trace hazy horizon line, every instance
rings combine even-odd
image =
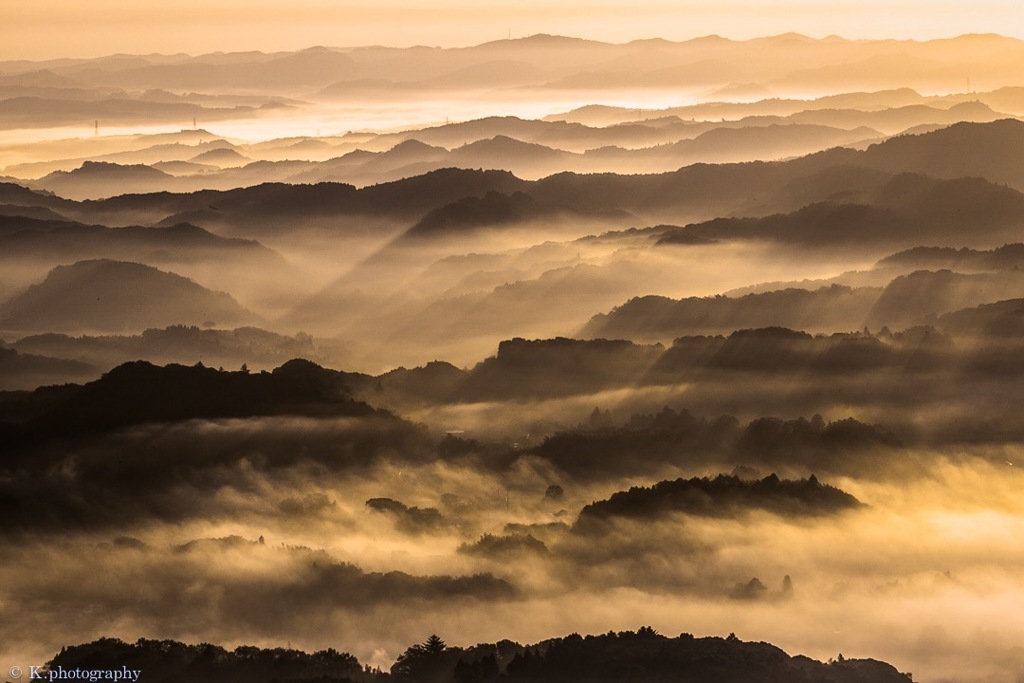
[[[58,56],[30,58],[18,57],[0,57],[0,63],[43,63],[63,61],[87,61],[123,57],[181,57],[195,59],[207,56],[231,55],[251,53],[268,56],[322,50],[343,52],[378,49],[389,50],[467,50],[507,43],[517,43],[540,39],[549,39],[588,43],[613,47],[625,47],[636,44],[657,42],[676,45],[713,40],[738,44],[789,38],[811,42],[892,43],[922,44],[975,38],[994,39],[1024,43],[1024,38],[997,32],[968,32],[952,35],[939,35],[927,38],[895,37],[852,37],[831,33],[820,37],[797,31],[791,31],[747,37],[731,37],[717,33],[710,33],[677,40],[658,36],[639,37],[620,42],[590,37],[540,31],[530,34],[463,44],[431,45],[423,43],[401,44],[374,43],[341,45],[308,44],[304,47],[281,49],[261,49],[256,47],[225,50],[200,51],[136,52],[127,51],[97,52],[90,55],[79,55],[62,54]]]

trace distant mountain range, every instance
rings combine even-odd
[[[507,172],[449,168],[364,188],[339,183],[267,184],[233,190],[123,195],[100,201],[76,201],[12,184],[0,184],[0,240],[20,263],[35,252],[103,257],[57,270],[26,292],[13,291],[0,310],[0,324],[10,339],[35,332],[129,334],[176,325],[228,328],[257,325],[290,335],[302,329],[321,336],[374,334],[385,346],[414,340],[424,348],[420,363],[445,355],[434,352],[456,336],[472,346],[453,362],[477,360],[502,339],[573,334],[661,342],[702,334],[725,335],[744,328],[782,327],[819,333],[936,324],[943,314],[1024,296],[1012,267],[1013,250],[984,251],[1018,239],[1024,207],[1015,159],[1024,153],[1024,122],[1005,120],[988,123],[964,123],[928,133],[894,138],[860,151],[838,148],[786,161],[687,166],[675,172],[641,175],[560,173],[531,182]],[[767,245],[783,254],[827,254],[839,249],[872,260],[898,249],[913,249],[879,264],[878,268],[817,283],[769,283],[750,289],[756,296],[716,300],[651,298],[636,289],[640,271],[618,263],[597,265],[578,256],[591,242],[650,256],[686,260],[689,250],[732,241]],[[229,298],[152,267],[114,263],[114,259],[139,260],[208,281],[201,271],[183,270],[194,260],[214,265],[221,273],[260,264],[267,287],[280,290],[288,272],[276,255],[251,238],[287,245],[302,237],[328,238],[338,249],[371,238],[380,246],[315,292],[298,291],[276,307],[274,324],[251,313]],[[491,234],[499,244],[531,224],[562,240],[519,262],[478,246]],[[64,355],[26,348],[17,351],[96,364],[96,355]],[[979,272],[988,258],[1011,264],[997,273]],[[991,159],[991,178],[969,177],[986,169],[982,154]],[[912,260],[924,260],[929,272],[913,274]],[[581,328],[590,316],[618,305],[617,309]],[[585,309],[567,290],[589,294]],[[245,359],[230,354],[217,364],[237,365]],[[419,153],[423,146],[405,142],[401,152]],[[468,397],[478,390],[470,380],[461,391]],[[456,266],[444,259],[459,253],[466,257]],[[960,272],[943,273],[944,261]],[[389,357],[375,367],[398,365]]]
[[[313,160],[289,158],[253,161],[230,146],[209,147],[159,144],[135,153],[104,154],[101,160],[68,160],[8,168],[8,172],[30,178],[47,169],[59,168],[26,184],[74,199],[100,199],[114,194],[171,191],[226,190],[269,182],[307,183],[340,182],[362,186],[401,179],[448,167],[497,169],[511,172],[522,178],[536,179],[565,171],[577,172],[660,173],[697,163],[730,163],[791,158],[841,146],[863,149],[887,136],[868,126],[839,127],[829,123],[800,123],[788,119],[652,126],[642,123],[624,127],[635,133],[642,130],[658,134],[632,142],[622,139],[624,133],[594,128],[576,131],[572,134],[588,143],[582,151],[566,151],[556,145],[573,141],[557,139],[557,131],[537,132],[529,124],[558,128],[567,124],[489,119],[469,129],[457,124],[400,135],[388,135],[361,142],[372,150],[357,147],[341,154],[353,144],[335,144],[339,156]],[[980,175],[1019,186],[1019,173],[1008,163],[984,163],[985,155],[994,152],[993,143],[976,140],[959,144],[949,135],[945,141],[948,145],[982,143],[982,149],[933,170],[901,152],[885,153],[872,147],[857,164],[889,171],[914,170],[944,177]],[[919,132],[927,132],[964,120],[990,123],[1005,117],[990,110],[983,117],[975,112],[922,118]],[[419,137],[448,139],[469,138],[459,146],[448,148],[422,142]],[[524,137],[511,136],[506,133],[520,129]],[[259,156],[263,144],[247,153]],[[1012,151],[1021,145],[1008,139]],[[963,164],[965,171],[948,164]],[[445,134],[446,127],[459,129]]]
[[[185,55],[112,56],[103,58],[0,63],[0,86],[15,88],[35,85],[54,89],[99,91],[106,96],[100,101],[139,100],[141,91],[149,91],[143,102],[176,102],[168,91],[199,93],[254,93],[342,98],[352,93],[446,91],[490,88],[603,89],[665,87],[704,89],[755,83],[778,94],[838,86],[849,92],[870,83],[880,87],[914,87],[932,91],[962,87],[970,73],[980,88],[1012,83],[1024,54],[1021,41],[996,35],[966,35],[950,39],[922,41],[815,39],[793,33],[736,42],[715,36],[684,41],[642,40],[616,44],[541,34],[513,40],[501,40],[459,49],[417,47],[402,49],[379,47],[333,48],[315,47],[295,52],[262,53],[256,52]],[[958,69],[949,68],[950,54],[957,55]]]
[[[98,202],[72,202],[11,189],[0,194],[6,204],[49,209],[80,222],[124,222],[117,216],[129,212],[134,219],[171,224],[186,221],[253,237],[283,214],[296,218],[319,216],[371,216],[416,222],[434,209],[471,197],[481,198],[488,192],[526,194],[537,206],[589,213],[617,211],[655,222],[679,222],[680,217],[763,216],[780,212],[793,212],[814,202],[834,205],[863,204],[871,209],[827,209],[846,213],[813,219],[821,223],[841,219],[848,229],[837,232],[801,224],[809,218],[805,211],[786,218],[771,218],[765,225],[722,222],[689,230],[713,237],[747,238],[752,231],[802,243],[848,241],[875,236],[910,247],[923,242],[922,235],[934,234],[961,247],[966,234],[971,240],[1008,241],[1024,210],[1024,175],[1016,161],[1024,152],[1024,123],[1008,120],[984,124],[961,123],[930,133],[894,138],[862,150],[835,149],[783,162],[687,166],[671,173],[632,175],[559,173],[536,181],[522,180],[506,172],[445,169],[360,189],[340,184],[294,185],[271,184],[220,192],[128,195]],[[131,168],[94,165],[81,169],[82,174],[135,173]]]

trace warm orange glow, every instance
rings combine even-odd
[[[296,49],[316,44],[336,46],[375,44],[398,46],[423,45],[460,46],[539,33],[570,35],[611,42],[657,37],[677,41],[714,33],[736,39],[793,31],[816,37],[924,39],[974,32],[1024,36],[1024,17],[1017,3],[1007,0],[912,2],[891,3],[872,0],[825,3],[803,0],[767,4],[748,0],[676,2],[649,0],[640,3],[563,1],[557,3],[500,1],[483,4],[451,1],[442,3],[396,0],[374,3],[299,0],[287,3],[229,0],[213,3],[192,0],[137,3],[115,0],[92,2],[8,0],[0,6],[0,22],[4,27],[0,58],[49,58],[124,53],[194,53],[251,49],[272,50]]]
[[[511,655],[457,669],[454,647],[646,628],[617,638],[647,657],[658,634],[730,634],[724,653],[751,639],[765,664],[768,643],[845,668],[891,668],[889,677],[722,675],[730,680],[834,680],[887,683],[962,681],[1024,682],[1024,497],[1024,77],[1024,15],[1017,0],[779,0],[434,0],[0,0],[0,551],[0,673],[31,667],[100,637],[351,651],[364,664],[397,669],[391,679],[355,667],[357,683],[469,680],[604,680],[593,676],[519,677]],[[404,677],[405,649],[435,631],[454,648],[409,648],[451,663],[452,676]],[[201,666],[229,661],[204,645]]]

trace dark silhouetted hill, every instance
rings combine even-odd
[[[893,213],[865,205],[849,204],[818,203],[810,205],[790,214],[778,214],[760,218],[718,218],[699,224],[686,226],[676,233],[669,232],[657,241],[661,245],[672,245],[678,237],[686,245],[695,237],[718,240],[764,240],[811,246],[821,246],[839,243],[874,243],[891,239],[901,231],[904,222]]]
[[[43,387],[30,392],[0,392],[0,471],[20,482],[0,490],[0,512],[6,521],[3,531],[13,534],[117,526],[148,519],[171,521],[206,517],[222,507],[214,493],[227,484],[250,490],[244,471],[271,472],[306,466],[337,472],[367,467],[384,459],[419,463],[437,459],[435,444],[424,429],[350,397],[346,376],[296,359],[270,372],[226,372],[200,366],[157,366],[141,361],[128,363],[87,384]],[[312,493],[304,497],[289,497],[270,507],[272,513],[296,517],[318,514],[330,505],[330,500]],[[74,461],[75,475],[70,478],[57,475]],[[43,507],[38,501],[52,496],[58,499]]]
[[[1024,192],[1024,171],[1015,160],[1024,155],[1024,122],[1012,119],[1005,119],[989,123],[962,122],[927,134],[898,136],[868,148],[863,154],[863,164],[891,172],[908,172],[924,173],[940,178],[980,177],[995,183],[1005,184]]]
[[[675,340],[650,369],[643,381],[652,384],[670,384],[685,381],[711,382],[715,373],[790,374],[795,372],[806,373],[807,377],[825,375],[855,375],[863,373],[890,372],[895,368],[936,369],[937,365],[952,359],[953,350],[949,339],[929,328],[913,328],[905,332],[878,337],[857,333],[839,333],[815,336],[784,328],[739,329],[727,337],[682,337]]]
[[[1016,340],[1024,338],[1024,298],[1017,298],[954,311],[940,316],[935,324],[942,330],[964,336]],[[1012,353],[1016,354],[1018,349],[1012,349]]]
[[[438,509],[431,508],[410,507],[396,500],[388,498],[372,498],[365,501],[365,506],[373,511],[388,515],[394,520],[397,529],[406,533],[417,534],[443,530],[449,525]]]
[[[852,126],[845,130],[826,125],[791,123],[764,126],[720,127],[701,134],[692,140],[683,140],[666,147],[664,151],[678,156],[683,163],[697,161],[724,163],[762,159],[767,160],[780,159],[812,153],[824,149],[881,138],[881,133],[865,126]],[[656,148],[653,152],[663,151]]]
[[[370,416],[379,413],[367,404],[354,400],[346,387],[343,374],[324,369],[306,360],[292,360],[271,372],[221,371],[199,365],[192,366],[170,365],[162,367],[143,361],[127,363],[80,387],[69,387],[64,391],[65,397],[56,404],[44,406],[38,414],[18,422],[28,439],[102,432],[148,422],[174,422],[183,420],[274,415]],[[30,404],[40,404],[29,395],[22,399]],[[18,414],[17,406],[11,406],[12,414]]]
[[[52,384],[95,377],[99,372],[98,368],[83,361],[21,352],[0,344],[0,391],[23,390],[33,389],[45,384]]]
[[[508,664],[508,680],[535,683],[556,683],[562,681],[586,681],[594,683],[610,683],[628,680],[641,680],[656,683],[704,683],[708,681],[724,683],[909,683],[910,677],[885,662],[869,659],[842,659],[825,664],[803,656],[790,657],[782,650],[765,642],[744,642],[732,635],[726,638],[710,637],[697,638],[685,633],[675,638],[663,637],[648,626],[636,632],[624,632],[582,637],[577,634],[542,642],[518,655]]]
[[[526,221],[542,215],[545,211],[529,196],[520,191],[508,196],[491,190],[481,198],[471,196],[429,212],[404,235],[408,237],[419,237],[436,236],[467,231],[479,228],[506,225]]]
[[[988,122],[1006,118],[1006,114],[1000,114],[984,103],[976,101],[956,104],[948,108],[933,105],[913,104],[870,110],[851,108],[817,108],[794,113],[786,118],[799,123],[835,126],[850,129],[859,126],[869,127],[887,134],[905,133],[919,126],[927,126],[934,129],[965,121]],[[835,104],[842,104],[836,99]]]
[[[252,161],[248,157],[244,156],[235,149],[227,148],[222,147],[203,152],[187,160],[190,162],[202,164],[211,164],[219,166],[240,166]]]
[[[374,394],[384,397],[399,397],[406,401],[411,399],[431,403],[444,403],[452,400],[467,377],[467,372],[443,361],[432,361],[424,366],[410,369],[400,367],[383,374],[366,383],[363,388],[367,397]]]
[[[735,457],[743,462],[774,467],[801,465],[808,468],[834,472],[851,472],[859,470],[866,464],[869,468],[874,460],[871,456],[881,454],[883,459],[890,458],[902,444],[892,433],[883,427],[864,423],[852,418],[847,418],[826,423],[819,416],[810,420],[803,418],[789,420],[767,417],[755,419],[748,424],[732,447]]]
[[[174,185],[174,177],[147,165],[124,165],[107,162],[85,161],[81,167],[72,171],[56,171],[34,182],[37,186],[71,199],[95,199],[130,193],[140,193],[163,190]]]
[[[472,168],[503,168],[518,174],[534,175],[555,172],[573,167],[575,155],[540,144],[526,142],[504,135],[499,135],[491,138],[474,141],[452,150],[448,158],[454,165]]]
[[[528,340],[517,338],[501,342],[497,354],[474,367],[456,394],[459,399],[468,401],[499,397],[534,396],[562,396],[589,392],[630,383],[642,375],[649,366],[655,362],[663,350],[661,346],[640,346],[627,341],[596,340],[586,341],[563,338],[543,340]]]
[[[392,211],[400,210],[406,215],[415,214],[424,215],[430,210],[454,203],[466,197],[482,197],[492,191],[507,195],[523,190],[528,184],[507,171],[476,171],[451,168],[445,168],[416,177],[368,187],[359,190],[365,209],[375,210],[388,205]]]
[[[369,186],[358,190],[351,185],[331,182],[311,184],[268,183],[226,191],[207,190],[180,194],[163,193],[125,196],[79,206],[82,213],[106,221],[123,214],[151,216],[154,223],[166,219],[170,222],[195,221],[205,224],[213,220],[226,231],[247,236],[264,232],[278,233],[293,229],[296,221],[350,216],[407,221],[417,221],[428,212],[468,197],[482,197],[490,191],[510,194],[520,190],[526,183],[503,171],[469,171],[449,168],[406,179]]]
[[[66,647],[48,664],[51,670],[129,669],[159,673],[159,680],[169,683],[176,681],[251,683],[268,683],[272,681],[305,681],[321,683],[352,683],[377,680],[372,676],[364,673],[362,665],[353,655],[329,649],[309,654],[291,649],[264,649],[242,645],[232,651],[211,644],[191,645],[173,641],[140,639],[132,644],[108,637],[85,644]]]
[[[892,460],[901,444],[887,429],[848,418],[827,423],[819,417],[786,421],[776,418],[758,418],[743,426],[729,414],[713,418],[695,416],[685,409],[678,412],[667,407],[653,414],[635,414],[621,426],[563,431],[550,436],[528,452],[551,463],[574,478],[583,479],[630,476],[661,471],[667,465],[682,468],[714,465],[725,468],[741,463],[795,472],[823,472],[848,474],[876,464],[875,454],[883,460]]]
[[[971,260],[979,266],[1003,264],[1011,267],[995,272],[966,274],[949,271],[918,271],[897,277],[884,287],[849,287],[835,284],[814,290],[791,288],[735,296],[695,297],[678,300],[657,296],[638,297],[604,314],[595,315],[579,333],[586,338],[624,338],[642,342],[663,341],[685,336],[725,334],[750,326],[757,328],[782,327],[820,333],[840,330],[877,329],[883,327],[898,329],[934,322],[936,316],[963,308],[1024,296],[1024,275],[1009,264],[1016,262],[1012,250],[1006,247],[1006,253],[978,259],[952,249],[948,253],[960,255],[961,261]]]
[[[529,452],[551,463],[574,478],[581,479],[627,476],[657,471],[667,464],[684,465],[696,458],[708,461],[718,460],[738,436],[739,426],[735,418],[725,416],[711,420],[695,416],[685,409],[677,412],[667,407],[653,415],[634,415],[625,426],[563,431],[547,437]]]
[[[745,327],[769,327],[774,326],[817,331],[826,331],[860,329],[881,292],[880,288],[854,288],[835,285],[814,290],[792,289],[744,295],[740,297],[694,297],[678,300],[655,296],[637,297],[605,314],[600,314],[591,319],[581,332],[584,337],[626,338],[641,341],[659,340],[664,341],[683,336],[729,333]]]
[[[44,192],[30,189],[22,185],[8,182],[0,182],[0,202],[13,207],[36,207],[47,208],[64,215],[61,211],[62,207],[74,206],[75,202]]]
[[[525,554],[533,554],[546,555],[548,550],[545,544],[530,534],[514,534],[500,535],[484,534],[478,541],[471,543],[465,543],[459,546],[458,552],[472,556],[485,557],[507,561],[513,560]]]
[[[13,330],[80,331],[131,331],[177,324],[199,325],[213,323],[224,326],[242,325],[260,321],[257,316],[243,308],[228,294],[209,290],[186,278],[137,263],[93,259],[53,269],[44,280],[0,306],[0,327]]]
[[[187,161],[173,160],[175,161],[163,161],[152,163],[150,166],[155,169],[174,176],[188,175],[213,172],[219,169],[216,165],[209,164],[195,163]]]
[[[693,236],[718,240],[765,240],[805,246],[844,245],[851,248],[861,245],[889,245],[910,246],[923,243],[962,246],[966,240],[976,246],[987,246],[1019,237],[1019,226],[1024,219],[1024,197],[1017,191],[977,178],[940,181],[914,174],[902,174],[893,178],[874,193],[859,197],[864,203],[817,202],[790,213],[776,214],[758,218],[717,218],[667,233],[659,240],[659,244],[672,244],[676,234],[683,236],[684,244]]]
[[[952,270],[958,272],[981,272],[1024,268],[1024,244],[1015,243],[988,250],[976,250],[963,247],[959,249],[948,247],[916,247],[893,254],[880,260],[876,266],[880,268],[895,267],[916,270]]]
[[[872,328],[888,326],[894,330],[917,325],[934,323],[935,316],[966,308],[1024,296],[1024,271],[1010,270],[987,273],[964,274],[946,270],[934,271],[917,271],[894,279],[883,291],[867,317],[866,324]]]
[[[221,237],[189,223],[178,223],[164,227],[129,227],[109,228],[99,225],[86,225],[74,221],[0,215],[0,258],[36,259],[51,262],[108,258],[155,263],[166,263],[232,259],[250,259],[266,264],[283,264],[283,257],[256,241]]]
[[[202,328],[198,326],[175,325],[164,328],[150,328],[137,335],[119,335],[97,336],[45,333],[23,337],[10,345],[19,352],[40,354],[61,358],[81,359],[105,371],[132,359],[144,358],[156,364],[174,363],[192,366],[198,362],[213,367],[221,366],[236,368],[244,363],[255,369],[271,368],[298,357],[329,365],[335,354],[330,345],[323,345],[307,335],[286,336],[258,328],[246,327],[231,330]]]
[[[775,372],[790,371],[807,367],[812,361],[821,347],[811,335],[805,332],[778,327],[743,329],[731,333],[708,361],[708,366],[721,369],[764,372]]]
[[[655,520],[673,512],[704,516],[725,516],[754,511],[766,511],[783,515],[815,515],[832,514],[861,507],[861,503],[851,495],[831,486],[822,484],[813,476],[799,481],[783,480],[773,474],[761,480],[745,481],[736,476],[719,475],[714,478],[695,478],[661,482],[650,487],[632,487],[627,491],[617,492],[607,499],[589,504],[582,509],[575,529],[584,531],[596,520],[608,520],[618,517]]]
[[[21,206],[10,204],[0,204],[0,218],[17,217],[41,221],[67,221],[65,217],[53,210],[42,206]]]

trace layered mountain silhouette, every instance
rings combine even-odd
[[[254,327],[230,329],[210,329],[192,325],[175,325],[163,328],[150,328],[137,335],[107,335],[99,336],[59,334],[50,332],[25,336],[10,344],[11,348],[21,353],[78,359],[105,371],[130,360],[144,358],[157,364],[175,363],[189,365],[201,362],[208,366],[236,368],[244,364],[254,369],[272,368],[294,358],[302,357],[332,366],[342,365],[343,353],[326,340],[317,340],[301,333],[289,336]]]
[[[897,278],[887,286],[873,308],[867,323],[872,326],[889,325],[900,328],[925,320],[934,315],[991,302],[1020,297],[1024,292],[1024,273],[1017,271],[1008,271],[1000,273],[964,275],[945,270],[935,272],[919,271]]]
[[[881,268],[891,267],[908,268],[915,270],[953,270],[957,272],[980,272],[1013,269],[1018,269],[1024,266],[1024,243],[1015,243],[989,250],[975,250],[964,247],[959,249],[934,247],[918,247],[893,254],[880,260],[876,267]]]
[[[748,326],[763,327],[777,326],[816,331],[861,329],[881,293],[881,289],[870,287],[855,288],[833,285],[815,290],[793,288],[736,297],[696,297],[679,300],[653,296],[635,298],[605,314],[600,314],[591,319],[580,334],[588,338],[629,338],[639,340],[663,340],[690,335],[729,333]]]
[[[973,245],[987,246],[1020,238],[1019,224],[1024,214],[1024,197],[1019,192],[978,179],[935,181],[919,175],[898,175],[880,188],[876,196],[864,198],[872,203],[822,202],[810,204],[794,212],[757,218],[718,218],[668,233],[658,240],[659,245],[690,244],[695,238],[707,240],[763,240],[803,246],[847,245],[906,246],[927,242],[942,245],[961,245],[969,239]]]
[[[8,125],[23,128],[62,126],[80,127],[85,122],[102,119],[105,125],[128,125],[151,124],[155,122],[179,124],[198,116],[207,121],[219,121],[257,115],[262,112],[287,106],[279,97],[264,95],[249,95],[240,97],[220,96],[174,95],[168,92],[139,91],[112,93],[104,87],[74,87],[81,82],[69,79],[45,82],[43,74],[38,71],[21,75],[27,83],[18,87],[9,76],[1,80],[0,92],[7,96],[0,99],[0,118]]]
[[[491,191],[481,198],[467,197],[456,202],[430,211],[406,233],[407,237],[426,237],[452,232],[456,233],[480,227],[519,223],[534,219],[544,215],[545,210],[527,195],[521,192],[506,195]]]
[[[283,265],[283,257],[253,240],[220,237],[202,228],[186,223],[178,223],[165,227],[133,227],[111,228],[100,225],[88,225],[72,221],[24,215],[39,210],[32,207],[11,207],[10,215],[0,215],[0,249],[3,259],[38,260],[50,262],[110,258],[153,263],[164,263],[244,259],[253,265],[258,262],[267,265]]]
[[[589,338],[628,338],[640,341],[664,341],[683,336],[729,333],[747,326],[780,327],[822,332],[888,327],[896,330],[934,322],[937,316],[961,309],[1024,296],[1024,277],[1016,270],[991,273],[962,274],[947,270],[935,271],[922,270],[896,277],[884,287],[850,287],[836,284],[812,290],[791,288],[732,296],[696,297],[678,300],[655,296],[637,297],[605,314],[600,314],[591,319],[581,332],[581,336]]]
[[[679,223],[680,217],[752,216],[756,222],[729,218],[687,226],[689,233],[737,239],[757,237],[810,245],[875,241],[909,248],[923,243],[961,248],[966,235],[976,247],[1020,240],[1017,229],[1024,203],[1018,191],[994,183],[1024,186],[1011,177],[1017,155],[1014,140],[1023,135],[1024,123],[1006,120],[985,124],[959,124],[943,130],[886,141],[863,151],[836,149],[784,162],[705,165],[691,165],[670,173],[632,175],[559,173],[536,181],[521,180],[506,172],[445,169],[410,178],[358,189],[344,184],[289,185],[267,184],[233,190],[170,194],[131,195],[97,202],[74,203],[21,193],[18,204],[47,207],[80,222],[137,223],[142,215],[151,223],[191,221],[251,237],[268,228],[281,230],[279,217],[371,217],[417,222],[429,212],[470,197],[482,198],[491,191],[507,195],[522,191],[541,206],[583,213],[614,212],[656,222]],[[950,155],[951,145],[983,149],[986,163],[969,164],[972,154]],[[959,167],[935,165],[927,161],[936,156],[957,156]],[[983,179],[957,178],[958,174],[980,175]],[[927,174],[947,176],[947,180],[931,179]],[[124,171],[101,166],[104,172]]]
[[[155,145],[139,152],[103,156],[103,160],[67,161],[62,169],[26,183],[73,199],[102,198],[111,195],[109,181],[125,192],[194,192],[203,189],[228,190],[271,182],[304,183],[341,182],[363,186],[399,180],[451,167],[506,170],[524,178],[537,179],[561,172],[665,173],[698,163],[723,163],[796,157],[843,145],[867,149],[830,152],[824,160],[895,174],[907,172],[928,174],[943,179],[976,176],[1024,190],[1024,181],[1015,177],[1012,160],[1020,134],[1018,121],[1006,119],[980,123],[959,123],[919,135],[902,135],[896,140],[869,145],[885,136],[865,126],[846,129],[814,124],[752,122],[748,125],[681,124],[675,140],[659,129],[663,143],[637,148],[599,144],[577,153],[565,151],[551,143],[523,140],[502,134],[472,140],[449,150],[411,137],[403,140],[390,137],[353,144],[394,145],[381,150],[367,150],[357,147],[332,158],[314,160],[268,159],[247,163],[247,157],[224,141],[204,142],[190,148],[179,144]],[[949,160],[950,151],[964,145],[972,150],[954,162]],[[936,154],[943,154],[944,164],[932,165],[927,160]],[[17,171],[31,176],[31,166]],[[335,146],[340,152],[348,148],[343,144]],[[495,125],[500,132],[510,126]]]
[[[972,337],[1017,339],[1024,329],[1024,299],[1016,298],[947,313],[939,317],[935,324],[944,330]]]
[[[1011,86],[984,93],[962,93],[945,96],[924,96],[910,88],[841,93],[808,99],[792,99],[769,97],[722,98],[700,103],[644,112],[640,117],[635,109],[597,105],[588,105],[568,112],[546,116],[545,121],[609,128],[624,125],[637,126],[658,124],[675,126],[685,123],[716,122],[721,125],[744,126],[796,123],[826,125],[847,129],[864,126],[890,134],[897,134],[922,126],[943,126],[965,121],[984,122],[1003,117],[998,112],[1018,112],[1021,104],[1021,89]]]
[[[405,408],[491,401],[516,401],[587,395],[608,390],[690,384],[712,390],[716,382],[749,381],[751,377],[801,377],[801,381],[855,382],[861,376],[885,377],[895,372],[911,373],[925,382],[930,373],[953,369],[968,380],[991,345],[1000,345],[1004,355],[1017,353],[1018,347],[1003,343],[1017,328],[1017,299],[954,312],[933,319],[947,334],[931,327],[916,327],[894,333],[884,328],[876,335],[861,332],[813,336],[805,332],[776,327],[738,330],[726,336],[681,336],[669,346],[637,344],[627,341],[557,339],[539,340],[513,339],[500,343],[497,354],[465,370],[439,360],[417,368],[399,368],[380,374],[322,370],[306,361],[285,364],[285,368],[303,369],[321,385],[376,405]],[[69,337],[51,334],[31,336],[18,341],[12,351],[37,356],[86,358],[98,366],[128,356],[136,350],[155,358],[185,356],[216,362],[220,357],[253,358],[264,364],[290,351],[318,351],[309,338],[286,338],[257,330],[213,331],[182,327],[148,331],[139,337]],[[959,350],[950,334],[982,339],[986,344]],[[1024,370],[1024,363],[1006,365],[1007,379]],[[915,385],[907,378],[905,387]]]
[[[38,184],[48,190],[72,199],[81,199],[104,198],[118,194],[146,192],[166,188],[174,178],[154,168],[142,164],[124,165],[107,162],[86,161],[79,168],[72,171],[56,171],[40,179]]]
[[[863,155],[864,165],[892,172],[924,172],[939,178],[980,177],[1024,191],[1024,172],[1010,161],[1013,155],[1024,153],[1024,124],[1015,120],[1001,120],[986,124],[965,122],[956,124],[923,136],[899,136],[868,148]]]
[[[21,390],[30,390],[39,386],[94,377],[98,372],[96,367],[80,360],[70,360],[66,358],[19,352],[17,349],[9,348],[5,345],[0,345],[0,391]]]
[[[867,81],[885,87],[945,91],[963,85],[947,64],[952,51],[971,73],[984,74],[984,83],[1014,82],[1012,69],[1023,50],[1018,40],[991,35],[909,43],[905,41],[850,41],[831,37],[819,40],[791,34],[735,42],[714,36],[683,41],[641,40],[618,44],[543,34],[455,49],[423,48],[398,49],[381,47],[341,48],[316,47],[288,53],[239,52],[191,56],[179,54],[5,63],[3,85],[33,84],[54,88],[116,88],[139,92],[151,90],[148,100],[171,99],[160,91],[203,93],[256,93],[344,95],[360,83],[363,89],[395,90],[476,89],[482,86],[570,88],[586,87],[614,89],[625,86],[715,86],[754,81],[773,91],[806,89],[824,83],[848,92]],[[981,67],[995,50],[1004,56],[1003,63],[985,72]],[[897,98],[894,92],[893,103],[912,103],[920,100],[907,95]]]

